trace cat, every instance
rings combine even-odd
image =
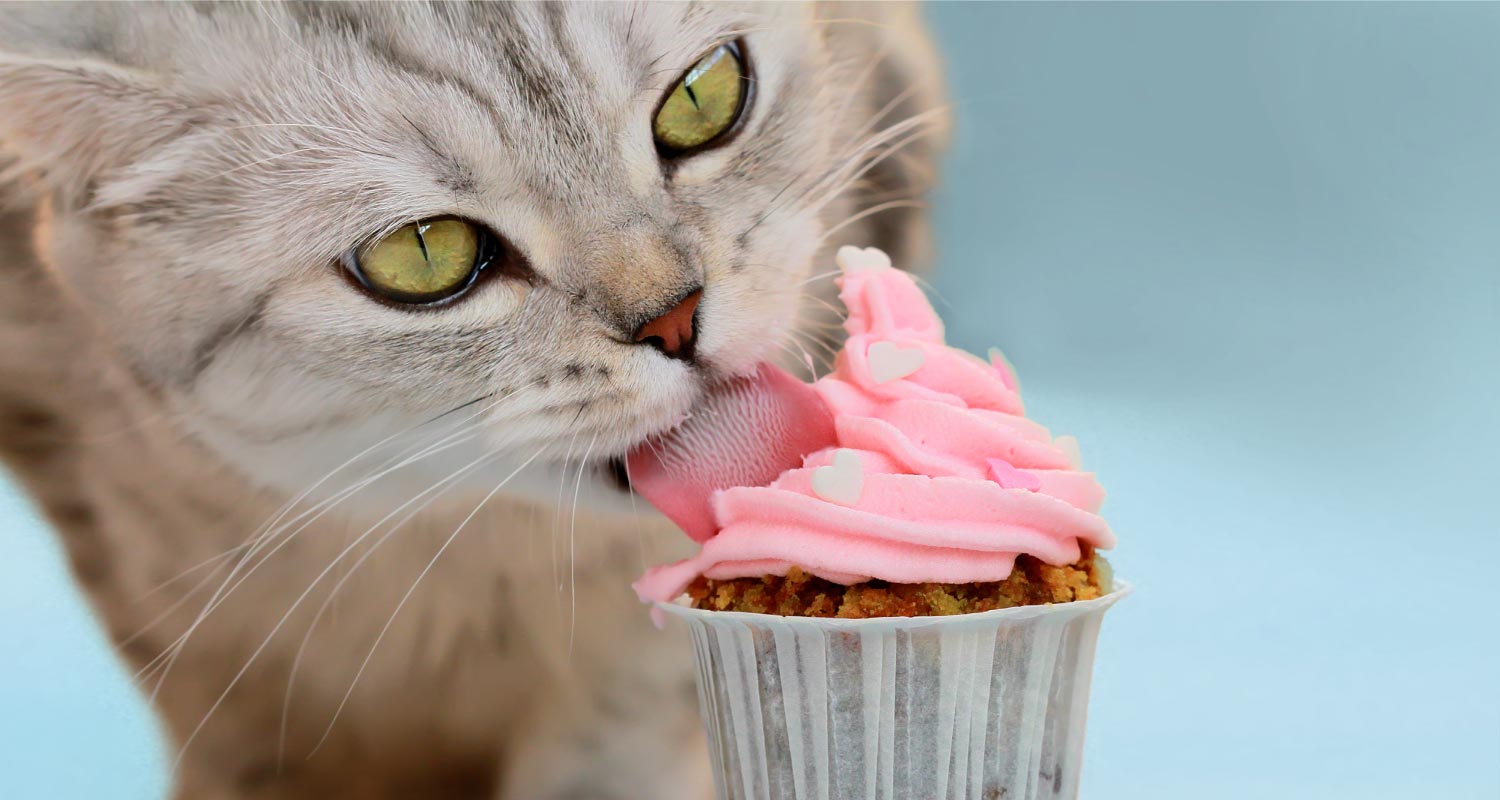
[[[932,182],[946,124],[939,62],[916,9],[897,4],[214,4],[0,5],[0,367],[0,454],[60,534],[75,577],[162,721],[175,798],[353,797],[705,799],[713,793],[686,642],[653,627],[628,586],[644,567],[682,552],[685,538],[613,484],[621,455],[684,418],[707,388],[769,359],[817,369],[831,324],[830,251],[841,243],[881,246],[907,265],[925,259],[929,235],[919,198]]]

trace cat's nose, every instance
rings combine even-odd
[[[652,345],[669,357],[689,361],[693,360],[695,332],[695,313],[702,295],[702,287],[690,291],[673,302],[666,312],[648,321],[639,327],[633,337],[636,342]]]

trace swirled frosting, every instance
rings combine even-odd
[[[695,557],[651,570],[634,585],[642,600],[671,601],[699,575],[720,579],[784,574],[793,567],[845,585],[875,578],[897,583],[998,581],[1008,577],[1019,553],[1059,566],[1079,560],[1081,543],[1109,549],[1115,537],[1097,512],[1105,495],[1092,474],[1080,471],[1072,437],[1053,438],[1045,428],[1026,418],[1012,369],[997,353],[988,361],[945,345],[942,323],[910,276],[892,267],[880,251],[845,248],[839,252],[841,297],[849,312],[844,326],[849,336],[831,374],[813,383],[816,400],[832,417],[832,441],[818,441],[799,466],[783,471],[765,485],[732,485],[711,493],[712,529]],[[640,488],[648,498],[670,494],[682,483],[661,483]]]

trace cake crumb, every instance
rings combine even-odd
[[[822,579],[795,567],[784,576],[714,580],[700,576],[687,590],[694,607],[707,610],[748,612],[790,616],[854,618],[940,616],[979,612],[1018,606],[1060,603],[1098,598],[1109,591],[1110,573],[1107,561],[1085,545],[1079,562],[1061,566],[1047,564],[1029,555],[1018,555],[1012,574],[1002,581],[959,584],[928,583],[899,585],[877,579],[847,586]]]

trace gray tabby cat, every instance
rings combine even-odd
[[[610,460],[683,418],[709,386],[769,358],[818,351],[831,247],[851,241],[883,247],[910,264],[926,243],[916,199],[932,174],[939,74],[917,14],[905,6],[626,4],[592,5],[0,5],[0,162],[12,186],[0,224],[0,452],[61,533],[77,579],[165,723],[177,797],[706,798],[710,793],[685,644],[651,627],[628,585],[647,562],[669,558],[678,536],[604,480]]]

